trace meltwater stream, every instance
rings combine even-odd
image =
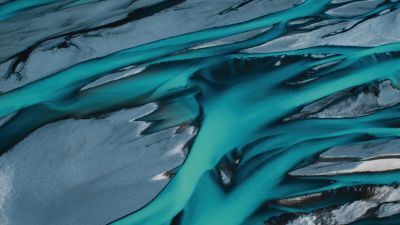
[[[90,225],[104,224],[123,225],[336,225],[399,224],[400,218],[400,53],[400,2],[395,0],[165,0],[36,0],[0,1],[0,225],[69,225],[73,224]]]

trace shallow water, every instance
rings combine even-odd
[[[106,117],[114,111],[156,103],[158,108],[136,120],[150,123],[141,133],[144,137],[174,127],[190,126],[199,128],[193,141],[184,143],[189,152],[184,163],[173,170],[170,181],[150,203],[131,210],[129,214],[116,212],[105,219],[113,225],[398,224],[398,205],[384,205],[400,201],[396,184],[399,182],[399,149],[393,144],[399,136],[400,4],[396,1],[330,1],[326,0],[284,1],[10,1],[0,5],[0,27],[10,32],[0,34],[3,51],[1,68],[5,73],[0,97],[0,117],[6,118],[0,128],[0,169],[6,171],[7,160],[20,160],[12,163],[25,163],[23,157],[10,157],[22,151],[21,143],[46,126],[72,118],[83,120],[93,117]],[[24,19],[41,14],[63,15],[64,26],[36,31],[25,31],[22,25],[20,33],[12,28],[19,27]],[[187,25],[166,27],[177,32],[164,33],[159,22],[183,11],[181,18]],[[79,13],[93,6],[111,14],[109,18],[93,13],[86,18],[80,18]],[[126,32],[148,25],[152,39],[135,42],[142,32]],[[11,225],[19,206],[5,211],[1,215]],[[4,45],[13,43],[11,37],[27,33],[16,49],[10,49]],[[45,72],[36,63],[53,64],[53,69]],[[288,198],[301,197],[296,206],[285,203]],[[66,54],[78,54],[79,56],[55,62]],[[14,201],[14,195],[4,197],[0,204]],[[383,148],[370,147],[371,143],[383,143]],[[110,77],[95,85],[90,84],[103,77]],[[373,159],[353,156],[373,154]],[[66,224],[52,217],[53,224]],[[101,211],[88,217],[103,217]],[[74,53],[76,48],[86,56],[79,59],[81,53]],[[118,192],[118,187],[107,192]],[[116,203],[110,199],[110,208]],[[199,15],[192,19],[186,15]],[[32,152],[41,146],[31,147]],[[312,201],[307,196],[316,195]],[[262,13],[262,6],[269,9]]]

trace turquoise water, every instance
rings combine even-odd
[[[320,46],[265,53],[249,53],[242,50],[258,46],[291,32],[290,21],[320,15],[332,6],[327,0],[309,0],[292,8],[235,24],[207,29],[156,41],[79,63],[47,77],[0,95],[0,117],[18,112],[13,118],[0,128],[0,151],[4,153],[34,130],[48,123],[70,117],[83,118],[128,107],[140,106],[150,102],[159,102],[167,106],[141,119],[154,122],[147,132],[153,132],[191,121],[199,126],[199,132],[192,145],[187,159],[170,182],[155,199],[142,208],[111,223],[117,225],[160,225],[173,224],[196,225],[247,225],[260,224],[275,216],[292,212],[310,212],[324,204],[333,205],[337,203],[320,203],[305,209],[294,209],[267,205],[274,200],[360,185],[389,185],[400,181],[398,172],[394,171],[368,174],[356,173],[334,176],[294,177],[289,172],[314,162],[318,154],[332,147],[364,142],[377,139],[392,139],[399,136],[399,106],[395,104],[388,107],[376,109],[366,115],[341,118],[302,118],[290,120],[285,119],[297,113],[304,107],[324,97],[354,88],[361,88],[372,83],[376,84],[389,80],[396,89],[400,81],[400,42],[367,47],[339,46]],[[81,88],[107,74],[131,65],[142,65],[147,68],[138,74],[85,90]],[[237,42],[192,50],[195,45],[262,28],[269,28],[255,36]],[[22,9],[37,4],[45,4],[50,1],[15,1],[3,4],[0,19],[5,19]],[[230,162],[236,160],[234,181],[224,186],[218,178],[217,167],[225,160]],[[400,4],[388,1],[370,11],[359,16],[339,18],[343,21],[372,18],[386,9],[396,10]],[[396,224],[397,216],[384,219],[366,219],[358,221],[353,224]]]

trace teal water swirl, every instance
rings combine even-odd
[[[385,82],[389,82],[393,90],[400,88],[400,42],[368,47],[342,46],[320,46],[264,53],[251,53],[244,50],[259,46],[291,33],[295,29],[291,22],[304,18],[317,19],[335,5],[326,0],[308,0],[292,8],[235,24],[211,28],[156,41],[79,63],[47,77],[0,95],[0,117],[19,112],[0,128],[0,151],[4,153],[36,129],[48,123],[67,118],[83,118],[128,107],[140,106],[154,101],[166,106],[141,119],[153,123],[145,132],[150,133],[189,122],[198,125],[199,130],[184,164],[178,168],[172,180],[158,196],[144,207],[111,223],[117,225],[165,225],[169,224],[198,225],[245,225],[262,224],[283,214],[312,212],[325,206],[326,202],[317,203],[306,209],[296,209],[271,204],[276,200],[364,185],[389,185],[400,182],[398,170],[347,172],[342,174],[294,175],[289,173],[318,161],[318,155],[333,147],[395,139],[400,135],[399,104],[395,103],[368,109],[368,105],[350,115],[334,116],[335,112],[322,116],[318,112],[334,107],[335,103],[330,102],[319,109],[302,114],[309,105],[338,93],[348,92],[356,95],[374,87],[376,97],[376,87]],[[122,70],[130,65],[139,65],[146,68],[137,74],[87,89],[82,89],[88,84],[110,73]],[[335,18],[335,23],[346,21],[357,21],[375,17],[385,10],[396,10],[400,6],[397,2],[386,1],[372,10],[357,16]],[[255,36],[236,42],[201,48],[195,46],[258,29],[264,29]],[[366,218],[359,220],[353,224],[396,224],[400,217],[396,215],[382,219]],[[14,12],[33,3],[19,5],[17,0],[0,11],[0,18],[4,19]],[[230,174],[226,182],[222,176],[221,168],[227,169]]]

